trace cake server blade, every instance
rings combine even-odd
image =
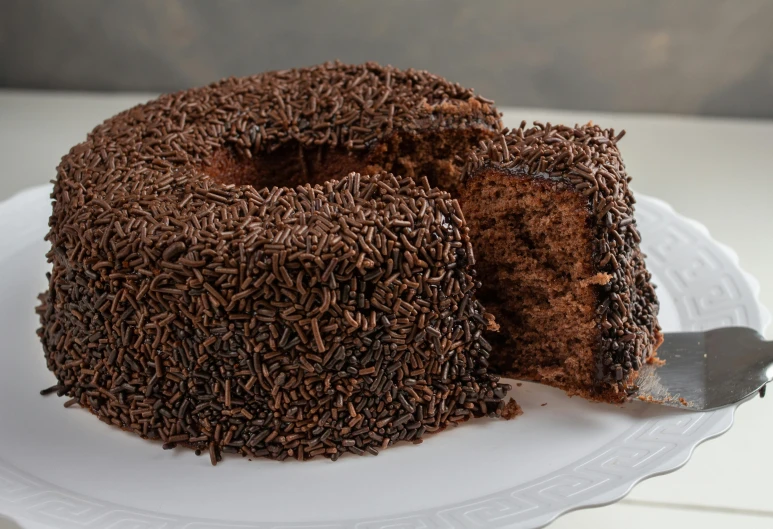
[[[765,385],[773,379],[773,342],[768,342],[755,330],[744,327],[729,327],[700,332],[685,332],[667,333],[657,353],[657,357],[666,363],[661,365],[647,364],[641,369],[634,398],[676,407],[702,411],[714,409],[741,401],[757,392],[764,396]]]

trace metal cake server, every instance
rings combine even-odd
[[[701,332],[686,332],[666,333],[664,342],[658,350],[657,356],[666,363],[659,366],[646,364],[640,371],[637,390],[632,397],[676,407],[700,411],[710,410],[741,401],[757,392],[763,397],[766,385],[773,380],[773,342],[768,342],[754,329],[743,327],[728,327]]]

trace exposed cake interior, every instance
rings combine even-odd
[[[341,149],[331,149],[325,146],[304,146],[296,142],[290,142],[272,152],[251,159],[231,149],[220,150],[212,161],[212,165],[203,170],[225,184],[250,185],[257,188],[278,186],[293,187],[307,183],[320,184],[332,179],[337,180],[353,171],[368,174],[388,172],[417,179],[426,175],[432,185],[455,194],[463,161],[461,154],[465,154],[480,141],[493,135],[491,131],[480,129],[457,129],[459,130],[425,131],[420,134],[396,133],[373,147],[351,152]]]
[[[468,182],[462,191],[460,199],[470,230],[476,256],[476,268],[483,284],[477,295],[484,307],[495,315],[500,330],[487,336],[495,346],[490,359],[493,371],[518,378],[531,379],[583,394],[592,392],[596,365],[594,351],[598,348],[599,332],[594,312],[597,305],[596,287],[608,281],[608,276],[593,272],[587,198],[548,179],[522,177],[501,169],[487,169]]]

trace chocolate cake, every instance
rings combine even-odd
[[[338,458],[342,453],[374,454],[401,441],[420,442],[423,436],[478,416],[511,417],[520,412],[498,374],[541,381],[596,400],[621,401],[634,385],[637,371],[658,346],[657,301],[640,250],[628,180],[616,144],[620,136],[591,125],[577,128],[540,126],[505,132],[492,102],[430,73],[377,66],[332,64],[236,78],[158,98],[104,121],[64,157],[57,170],[49,235],[52,269],[39,312],[45,358],[58,383],[47,391],[64,395],[105,422],[173,447],[180,444],[209,454],[214,465],[225,452],[276,459]]]
[[[634,200],[616,142],[624,135],[591,124],[573,127],[537,124],[529,129],[524,122],[519,128],[486,142],[470,156],[459,198],[470,228],[480,276],[485,280],[477,298],[495,315],[500,332],[485,334],[493,347],[490,366],[497,373],[552,385],[591,399],[622,402],[634,388],[639,367],[650,359],[662,340],[657,320],[658,302],[639,247],[640,237],[634,216]]]
[[[166,95],[117,115],[97,127],[64,157],[57,170],[49,235],[51,271],[48,290],[42,297],[40,334],[48,366],[59,382],[52,389],[108,423],[172,447],[179,444],[209,453],[214,465],[224,452],[278,459],[338,458],[342,453],[373,454],[400,441],[412,441],[474,417],[508,415],[518,411],[503,400],[509,388],[487,370],[492,347],[483,334],[492,322],[475,298],[474,258],[464,217],[455,199],[437,188],[455,189],[469,148],[501,131],[499,115],[489,101],[429,73],[367,64],[353,67],[336,63],[222,81],[207,87]]]

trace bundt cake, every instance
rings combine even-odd
[[[38,310],[47,365],[58,381],[48,392],[58,392],[108,423],[172,447],[182,445],[210,455],[213,465],[227,452],[276,459],[337,458],[344,453],[374,454],[401,441],[420,442],[423,436],[480,416],[511,417],[520,413],[499,374],[544,382],[592,399],[621,402],[634,387],[637,370],[660,343],[656,299],[640,250],[628,180],[616,146],[619,134],[593,126],[504,129],[492,102],[428,72],[365,65],[326,64],[229,80],[161,97],[104,121],[64,157],[57,170],[50,223],[49,287]]]

